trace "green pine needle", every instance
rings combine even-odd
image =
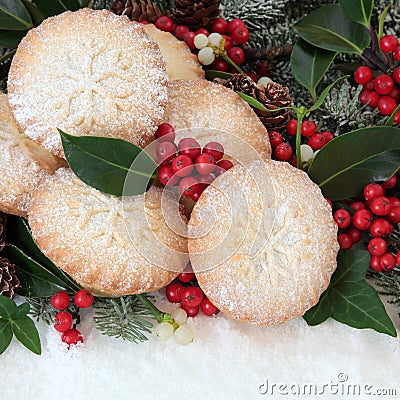
[[[148,320],[155,318],[149,309],[133,295],[117,298],[96,298],[93,307],[95,312],[94,319],[97,329],[103,334],[136,343],[148,340],[148,336],[152,331],[153,324]]]

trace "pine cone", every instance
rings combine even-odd
[[[146,20],[153,23],[160,17],[163,15],[161,11],[158,6],[152,3],[151,0],[115,0],[112,4],[110,10],[114,13],[118,15],[126,15],[129,19],[133,21],[137,21]]]
[[[212,19],[216,18],[220,13],[220,6],[221,0],[202,0],[198,1],[188,0],[174,0],[174,16],[177,22],[188,26],[192,28],[198,28],[206,26],[210,23]]]
[[[279,108],[291,106],[293,100],[289,95],[289,89],[277,83],[273,82],[268,83],[266,86],[256,85],[252,79],[245,75],[235,74],[227,80],[216,78],[215,77],[214,82],[221,84],[237,92],[242,92],[249,96],[250,96],[257,100],[270,110],[275,110]],[[253,108],[256,113],[266,128],[271,131],[280,131],[284,129],[290,117],[290,111],[286,109],[273,112],[262,111],[256,108]]]
[[[5,228],[6,220],[6,215],[0,212],[0,251],[2,251],[6,243],[5,237],[6,232]]]
[[[13,298],[16,291],[20,285],[20,281],[16,275],[15,265],[11,263],[8,259],[0,257],[0,295],[7,296],[5,297]]]

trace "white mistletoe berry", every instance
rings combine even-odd
[[[266,86],[268,83],[273,82],[271,81],[273,80],[268,77],[262,77],[257,81],[257,85]]]
[[[210,65],[215,59],[215,57],[213,49],[210,47],[204,47],[199,51],[198,56],[199,62],[204,65]]]
[[[221,34],[217,33],[213,32],[215,33],[211,33],[208,37],[208,41],[210,44],[219,48],[221,43],[221,41],[223,38]]]
[[[310,145],[304,144],[302,144],[301,147],[301,159],[306,162],[312,159],[314,155],[314,152]]]
[[[195,36],[194,40],[194,44],[197,49],[201,49],[207,46],[208,42],[208,37],[204,34],[199,34]]]

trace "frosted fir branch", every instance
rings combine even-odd
[[[400,269],[397,267],[392,270],[387,272],[373,273],[372,275],[376,281],[375,284],[378,288],[377,292],[381,295],[387,296],[389,297],[388,302],[393,304],[396,303],[400,304]]]
[[[148,319],[155,319],[150,310],[135,296],[133,295],[117,298],[96,298],[93,306],[94,310],[94,321],[98,330],[103,334],[136,343],[148,340],[148,336],[152,331],[153,325]]]
[[[37,322],[44,321],[47,325],[51,325],[54,321],[54,317],[57,311],[51,304],[49,297],[43,297],[41,298],[25,298],[30,305],[30,314]]]

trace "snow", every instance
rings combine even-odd
[[[213,318],[201,316],[188,320],[195,333],[195,342],[186,346],[178,345],[173,338],[166,342],[159,342],[153,336],[147,343],[135,344],[101,335],[93,326],[90,312],[85,313],[80,327],[86,342],[68,350],[61,341],[59,333],[42,323],[38,324],[42,345],[42,356],[35,356],[14,340],[1,358],[0,378],[1,384],[0,399],[75,399],[79,400],[146,399],[235,399],[289,398],[306,399],[311,396],[283,394],[313,383],[320,391],[327,385],[321,399],[333,399],[342,397],[331,393],[346,391],[350,385],[360,385],[361,390],[397,389],[397,396],[388,396],[384,398],[400,398],[399,374],[400,368],[400,353],[399,340],[370,330],[356,330],[332,320],[315,327],[308,327],[304,320],[299,318],[279,326],[269,327],[259,327],[239,322],[222,315]],[[399,310],[392,305],[389,310],[400,329],[400,321],[396,315]],[[359,396],[345,395],[346,399],[360,399],[374,397],[361,392]],[[342,385],[338,379],[345,379],[343,373],[349,378]],[[268,394],[260,394],[268,389]]]

